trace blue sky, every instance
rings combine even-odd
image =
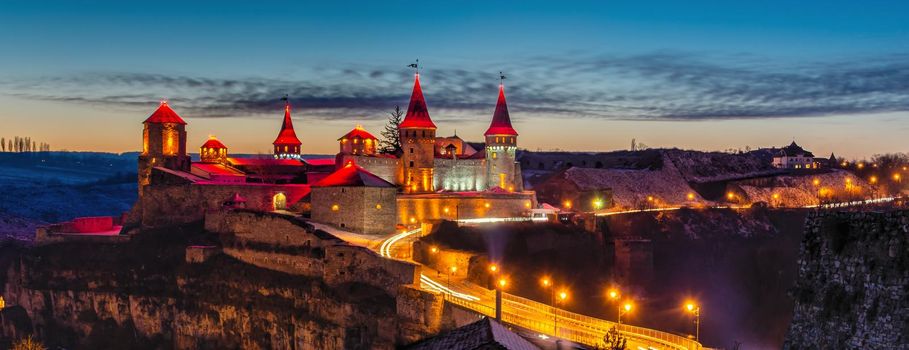
[[[406,65],[419,57],[431,115],[440,123],[440,133],[481,134],[492,113],[499,70],[506,72],[509,103],[525,148],[542,149],[606,150],[626,147],[632,137],[651,145],[709,150],[780,145],[796,139],[818,153],[831,152],[856,157],[875,153],[907,151],[900,138],[909,128],[909,34],[909,3],[896,1],[655,1],[537,2],[533,1],[437,2],[200,2],[4,1],[0,9],[0,117],[8,122],[1,136],[28,135],[61,148],[121,151],[138,149],[137,124],[153,110],[159,99],[166,98],[190,123],[191,140],[215,133],[237,152],[266,151],[280,121],[280,97],[287,92],[295,103],[305,150],[326,154],[335,150],[334,139],[359,122],[378,133],[387,110],[406,101],[412,79]]]

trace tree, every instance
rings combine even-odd
[[[6,150],[6,143],[5,138],[0,138],[0,151],[5,152]]]
[[[400,108],[400,106],[396,105],[393,112],[389,112],[388,121],[384,129],[381,133],[383,139],[381,141],[381,153],[399,155],[403,153],[403,149],[400,141],[399,126],[403,119],[404,113]]]
[[[11,349],[14,350],[45,350],[47,349],[41,342],[36,340],[30,335],[21,339],[14,343]]]
[[[615,326],[614,326],[604,335],[603,340],[605,344],[605,350],[625,350],[626,348],[627,339],[621,335]]]

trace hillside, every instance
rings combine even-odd
[[[137,198],[135,154],[117,154],[84,152],[47,152],[43,153],[0,153],[0,202],[0,236],[13,236],[19,238],[30,238],[38,225],[69,220],[75,217],[119,215],[129,209]]]

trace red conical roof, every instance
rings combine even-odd
[[[427,128],[436,129],[436,125],[432,121],[430,117],[420,84],[419,78],[419,74],[416,74],[414,86],[408,109],[405,117],[399,126],[401,128]]]
[[[348,164],[312,185],[312,187],[394,187],[393,184],[383,179],[352,163]]]
[[[187,123],[174,111],[169,107],[166,101],[161,101],[161,102],[157,110],[150,115],[143,123],[176,123],[186,125]]]
[[[279,145],[298,146],[302,144],[300,140],[297,137],[294,130],[291,117],[291,108],[288,102],[285,105],[285,114],[281,129],[277,137],[273,143],[275,146]]]
[[[210,136],[210,138],[200,147],[203,148],[222,149],[226,149],[227,147],[216,138],[214,136]]]
[[[499,93],[497,102],[491,124],[483,136],[496,135],[502,135],[517,136],[518,134],[511,124],[504,92],[504,85],[500,85]]]

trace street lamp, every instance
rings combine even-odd
[[[621,319],[623,315],[630,313],[633,308],[633,305],[630,301],[626,301],[619,309],[618,313],[618,317],[617,319],[619,324],[622,324],[622,319]]]
[[[500,278],[495,285],[495,316],[496,320],[501,322],[502,316],[502,293],[508,282],[505,278]]]
[[[695,317],[695,323],[696,329],[695,340],[699,342],[699,336],[700,314],[700,307],[692,302],[688,302],[685,306],[686,311],[693,314]]]
[[[451,291],[451,287],[450,289],[451,283],[450,285],[451,280],[451,276],[457,271],[457,267],[453,265],[449,267],[449,272],[447,280],[447,287],[450,295]]]

